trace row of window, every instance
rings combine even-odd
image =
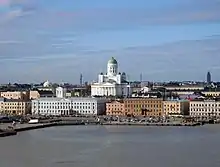
[[[190,113],[191,116],[212,116],[213,114],[214,113]],[[220,116],[220,113],[215,113],[214,115],[216,116]]]
[[[5,107],[5,109],[24,109],[25,107],[24,106],[22,107],[12,106],[14,107]]]
[[[136,104],[131,105],[133,104],[130,105],[130,104],[124,106],[127,107],[132,107],[136,108],[134,107],[145,108],[155,108],[155,107],[160,108],[163,107],[159,104],[149,105],[145,105],[141,104],[143,105],[139,104],[134,105]]]
[[[164,105],[164,107],[179,107],[180,105],[179,104],[175,105],[171,105],[173,104],[169,105]]]
[[[151,101],[125,101],[125,103],[132,103],[137,104],[137,103],[142,104],[145,103],[143,104],[152,103],[161,103],[163,101],[161,100],[154,100],[156,101],[153,100]]]
[[[45,110],[41,110],[39,111],[35,111],[32,113],[46,114],[70,114],[70,111],[64,110],[49,110],[51,111]],[[95,114],[95,113],[94,109],[93,111],[89,110],[82,110],[84,111],[80,110],[76,112],[78,112],[84,114]]]
[[[35,104],[42,105],[72,105],[70,104],[75,105],[94,105],[97,103],[90,103],[92,102],[88,103],[72,103],[64,102],[66,103],[62,102],[51,102],[53,103],[45,102],[41,102],[37,103],[35,102],[32,104],[37,105]]]
[[[175,111],[175,110],[179,111],[181,109],[179,108],[174,108],[170,107],[172,108],[164,108],[164,111]]]
[[[122,108],[107,108],[108,111],[112,110],[117,111],[122,111],[124,109]]]
[[[125,109],[125,111],[132,112],[141,112],[143,110],[141,109],[132,109],[134,110],[130,109]],[[147,110],[146,113],[147,113],[150,112],[148,113],[153,112],[161,112],[161,110],[159,109],[149,109],[151,110]]]
[[[77,109],[95,109],[95,106],[71,106],[73,107],[69,106],[39,106],[40,109],[47,109],[45,108],[50,109],[68,109],[72,108]],[[37,108],[37,106],[33,106],[33,108]]]
[[[207,107],[212,107],[210,106],[215,107],[220,107],[220,103],[218,104],[205,104],[201,103],[203,104],[190,104],[190,106],[195,106],[199,107],[197,106],[204,107],[204,106]]]
[[[193,108],[189,110],[192,111],[211,111],[216,112],[214,111],[218,112],[219,111],[220,113],[220,108],[218,109],[212,109],[208,108],[210,109],[202,108],[203,109],[199,108],[200,109],[196,108],[197,109]]]
[[[15,105],[26,105],[28,103],[18,102],[14,103],[10,102],[11,103],[6,102],[2,102],[1,105],[10,105],[8,106]]]

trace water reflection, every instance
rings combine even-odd
[[[215,167],[219,167],[220,163],[219,159],[220,151],[220,147],[218,143],[220,140],[220,125],[210,125],[212,126],[194,127],[152,127],[114,126],[81,126],[55,127],[24,132],[20,133],[16,136],[5,138],[1,138],[0,144],[1,148],[0,157],[0,167],[40,167],[38,166],[46,167],[73,167],[71,166],[83,167],[87,166],[106,167],[118,166],[123,167],[144,166],[159,167],[168,167],[173,166],[184,167],[186,166],[191,167],[205,167],[210,166]]]

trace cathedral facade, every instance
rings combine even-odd
[[[118,72],[118,63],[114,57],[113,57],[108,61],[107,66],[107,72],[105,76],[103,73],[99,74],[98,78],[98,82],[92,84],[91,87],[91,95],[94,96],[109,96],[128,97],[131,95],[132,91],[130,85],[127,81],[126,79],[126,75],[123,71],[123,73]]]

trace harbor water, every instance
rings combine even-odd
[[[1,149],[0,156],[0,167],[94,167],[179,167],[208,167],[206,166],[216,167],[220,167],[220,147],[219,143],[220,139],[220,125],[206,125],[195,127],[149,127],[127,126],[71,126],[53,127],[22,132],[17,135],[4,138],[0,138],[0,145]]]

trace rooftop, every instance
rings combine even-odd
[[[112,58],[108,61],[108,64],[118,64],[116,59],[114,57],[110,57]]]
[[[88,97],[77,97],[65,98],[51,97],[44,97],[40,98],[32,101],[70,101],[85,100],[104,100],[104,98],[100,98]]]
[[[180,99],[176,98],[178,99],[174,99],[170,98],[172,99],[167,99],[164,101],[171,102],[185,102],[190,100],[184,99]]]
[[[199,101],[203,102],[214,101],[220,101],[220,98],[207,98],[203,99],[201,98],[197,98],[190,101],[193,101],[191,102],[196,101],[194,102]]]

